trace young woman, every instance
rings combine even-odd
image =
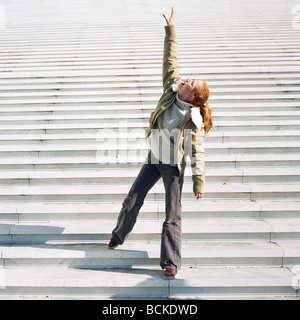
[[[147,194],[160,178],[162,178],[165,190],[166,216],[162,230],[160,264],[164,272],[165,279],[173,279],[181,265],[181,197],[184,178],[184,171],[186,164],[185,158],[189,156],[191,160],[193,187],[193,191],[197,199],[203,198],[203,194],[205,178],[204,149],[203,143],[204,137],[211,128],[213,123],[210,108],[206,103],[209,97],[209,90],[207,85],[204,81],[188,79],[183,82],[179,75],[179,65],[177,55],[177,40],[174,22],[176,17],[173,7],[170,19],[163,15],[167,23],[165,27],[164,55],[163,60],[163,88],[164,92],[155,110],[151,114],[149,121],[149,126],[146,130],[146,136],[150,142],[150,151],[147,158],[122,205],[115,229],[113,230],[111,239],[108,248],[113,249],[122,244],[134,227],[138,214]]]

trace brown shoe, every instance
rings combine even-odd
[[[164,272],[164,279],[167,280],[171,280],[175,279],[175,277],[177,273],[177,271],[173,269],[169,268],[166,268]]]
[[[108,249],[112,250],[113,249],[117,248],[119,245],[114,239],[112,236],[108,245]]]

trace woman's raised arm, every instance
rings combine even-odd
[[[167,22],[167,26],[165,26],[165,38],[164,45],[163,68],[163,72],[162,76],[163,80],[163,85],[164,93],[172,84],[180,82],[179,69],[179,63],[177,55],[177,39],[175,27],[174,22],[175,24],[175,11],[172,6],[172,11],[171,15],[169,19],[163,13],[163,16]]]

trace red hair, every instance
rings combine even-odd
[[[202,116],[204,125],[205,136],[213,126],[212,110],[207,103],[208,99],[209,99],[210,93],[208,86],[204,81],[201,86],[197,86],[193,91],[192,96],[191,103],[195,106],[200,108],[200,112]]]

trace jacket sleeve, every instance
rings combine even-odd
[[[203,127],[199,128],[191,125],[188,130],[188,134],[184,142],[185,146],[185,154],[189,156],[191,160],[192,177],[193,183],[193,193],[204,193],[205,177],[205,162],[204,155],[205,157],[204,144],[204,138],[205,136]]]
[[[162,74],[163,86],[165,92],[171,85],[180,81],[179,70],[179,63],[177,53],[177,49],[178,45],[177,40],[175,25],[165,26],[165,36],[164,45],[163,66],[163,70]]]

